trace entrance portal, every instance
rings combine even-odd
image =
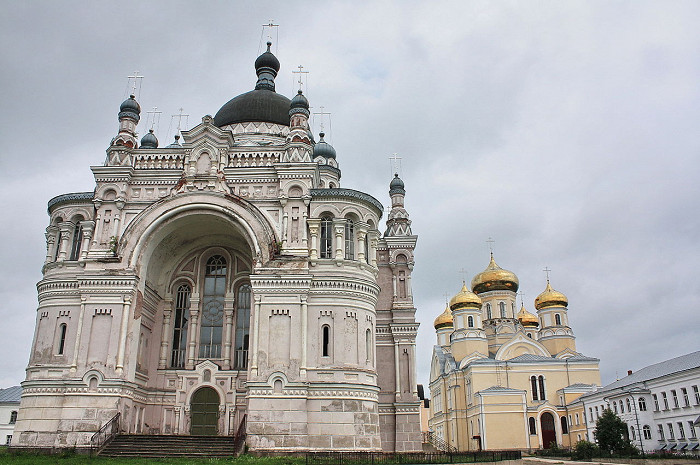
[[[541,427],[542,443],[544,449],[549,449],[552,445],[556,445],[556,433],[555,429],[554,418],[551,413],[545,412],[540,416]]]
[[[202,387],[193,394],[191,401],[191,429],[190,433],[193,435],[217,435],[217,428],[219,412],[219,395],[213,388],[207,387]]]

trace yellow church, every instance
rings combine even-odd
[[[457,450],[539,449],[553,446],[568,447],[585,438],[585,418],[577,398],[600,385],[599,360],[576,352],[575,337],[568,320],[568,298],[552,288],[548,278],[545,290],[534,300],[536,315],[522,307],[516,311],[516,298],[519,282],[515,274],[496,265],[492,252],[489,266],[471,280],[471,291],[465,284],[434,322],[437,338],[432,355],[430,379],[431,406],[429,428],[435,436]]]

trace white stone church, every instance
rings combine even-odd
[[[12,445],[27,447],[86,447],[95,431],[120,412],[123,433],[189,435],[232,435],[244,424],[248,445],[252,450],[364,450],[413,451],[421,449],[415,362],[416,320],[410,284],[416,242],[404,204],[404,185],[397,175],[390,183],[391,208],[384,232],[380,232],[383,210],[381,202],[361,191],[340,187],[341,172],[334,148],[321,138],[316,142],[309,128],[309,103],[301,91],[291,100],[275,92],[275,78],[281,65],[269,49],[254,61],[258,78],[255,89],[237,96],[163,148],[152,131],[137,141],[140,106],[133,95],[120,105],[118,134],[111,141],[103,165],[93,166],[95,191],[61,195],[49,200],[46,259],[38,289],[36,328]]]

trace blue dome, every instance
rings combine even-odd
[[[148,149],[158,148],[158,141],[156,137],[153,132],[153,128],[141,139],[141,143],[140,148],[145,148],[143,149],[150,148]]]
[[[390,183],[390,192],[389,190],[390,195],[397,193],[405,194],[404,186],[404,182],[400,179],[398,173],[395,173],[395,176]]]
[[[320,140],[315,144],[313,152],[313,157],[314,159],[319,156],[329,159],[328,158],[336,159],[336,153],[335,149],[331,145],[324,141],[325,134],[322,131],[320,134]]]
[[[129,117],[133,119],[138,123],[140,116],[140,105],[135,99],[135,95],[130,95],[130,97],[121,104],[119,114],[118,116],[120,119],[124,117]]]

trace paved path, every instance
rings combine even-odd
[[[549,459],[537,457],[523,457],[522,460],[526,463],[530,463],[537,462],[535,463],[558,464],[583,465],[590,465],[593,463],[601,465],[623,465],[625,464],[617,463],[605,462],[593,459],[589,462],[572,461],[568,460],[556,459]]]

